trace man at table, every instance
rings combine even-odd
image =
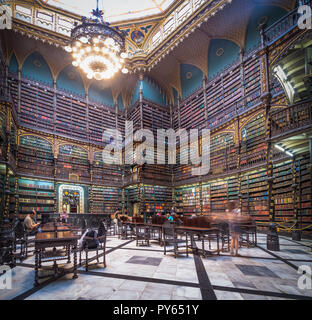
[[[33,211],[32,218],[30,214],[27,214],[24,220],[24,225],[28,234],[31,235],[35,235],[41,230],[39,229],[40,223],[36,223],[35,224],[34,219],[36,219],[36,212],[34,208]]]

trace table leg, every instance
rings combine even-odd
[[[68,263],[72,262],[71,261],[70,252],[70,245],[66,246],[66,247],[68,258],[67,264]]]
[[[42,257],[43,249],[40,249],[39,252],[39,268],[41,268],[42,264]]]
[[[73,248],[74,258],[74,272],[73,279],[74,279],[78,278],[77,271],[77,246],[76,244]]]
[[[34,285],[37,286],[39,285],[38,278],[39,280],[38,273],[38,266],[39,268],[38,262],[39,250],[37,249],[35,249],[35,280]]]

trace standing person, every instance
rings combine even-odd
[[[60,215],[60,219],[62,223],[66,223],[68,218],[67,211],[66,213],[66,208],[63,208],[63,210],[61,214]]]
[[[229,229],[231,237],[230,250],[231,254],[233,255],[235,250],[235,255],[238,256],[239,240],[240,235],[241,233],[240,222],[242,221],[241,216],[241,211],[239,207],[239,202],[233,201],[228,203],[228,206],[227,211],[226,209],[229,225]]]

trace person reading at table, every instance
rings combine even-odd
[[[35,219],[37,214],[36,213],[35,209],[33,209],[33,213],[31,217],[31,214],[27,214],[24,220],[24,225],[28,234],[31,235],[35,235],[41,230],[39,229],[40,223],[35,223],[34,219]]]

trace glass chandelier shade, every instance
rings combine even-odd
[[[89,20],[85,17],[82,18],[82,23],[74,27],[71,32],[71,43],[65,47],[65,51],[72,53],[73,59],[72,63],[75,67],[79,67],[86,73],[88,78],[99,80],[112,78],[118,71],[122,70],[123,73],[128,73],[128,69],[124,66],[127,55],[125,51],[125,38],[122,32],[116,27],[110,27],[108,22],[103,22],[103,11],[99,10],[97,5],[97,9],[93,11],[94,19]]]

